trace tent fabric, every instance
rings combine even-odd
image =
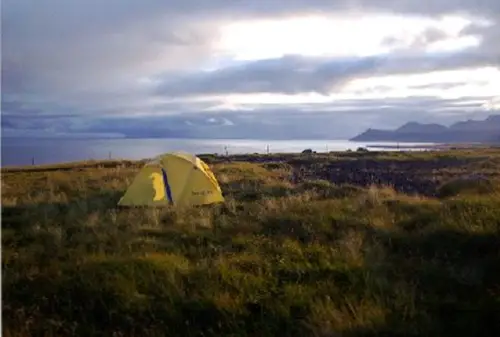
[[[165,205],[188,206],[202,205],[223,202],[224,200],[221,189],[217,180],[208,165],[199,158],[191,154],[180,152],[173,152],[156,157],[145,165],[138,174],[118,203],[121,206],[156,206]]]

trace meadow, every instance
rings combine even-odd
[[[226,197],[225,205],[190,208],[117,208],[116,204],[144,162],[122,161],[85,162],[60,165],[2,169],[2,336],[230,336],[500,336],[500,148],[427,152],[378,153],[374,152],[251,155],[226,157],[200,155],[212,168]],[[291,178],[293,171],[299,172],[299,177]]]

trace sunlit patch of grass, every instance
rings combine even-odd
[[[258,164],[241,162],[233,163],[222,164],[214,169],[214,174],[225,174],[230,177],[229,180],[254,180],[261,181],[261,180],[275,175],[272,172],[265,169],[265,168]]]
[[[458,178],[447,182],[440,187],[438,192],[440,197],[444,198],[457,196],[466,194],[467,195],[471,195],[490,194],[496,191],[500,191],[500,187],[497,182],[484,178],[479,178],[470,177],[466,178]]]

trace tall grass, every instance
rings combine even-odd
[[[4,172],[2,182],[2,223],[3,335],[8,336],[369,336],[493,336],[500,334],[500,198],[498,182],[492,174],[487,188],[454,183],[442,189],[448,192],[435,198],[401,194],[386,186],[359,187],[351,185],[338,185],[322,180],[307,180],[296,184],[290,183],[291,167],[287,162],[274,163],[224,162],[212,164],[228,200],[222,206],[176,209],[118,209],[116,203],[141,166],[133,163],[45,170]],[[483,165],[489,172],[500,173],[492,155],[492,165]],[[462,174],[467,166],[457,169]],[[306,160],[320,160],[313,156]]]

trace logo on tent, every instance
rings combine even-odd
[[[192,195],[197,196],[204,196],[208,195],[213,194],[213,191],[207,190],[203,190],[205,191],[192,191]]]
[[[153,200],[156,201],[160,201],[165,199],[166,197],[164,182],[163,176],[160,174],[156,172],[153,173],[149,175],[149,177],[152,181],[152,185],[155,193]]]

